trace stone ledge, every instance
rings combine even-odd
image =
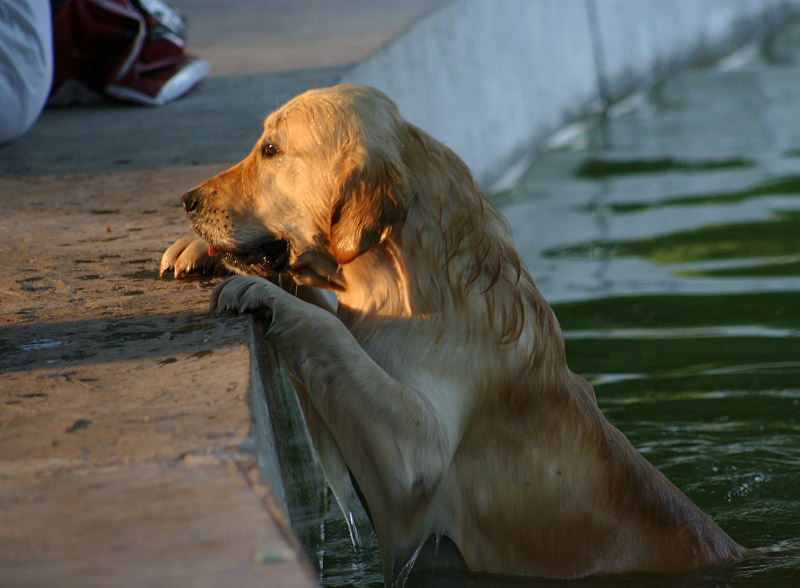
[[[251,331],[247,318],[215,317],[208,313],[208,299],[213,280],[161,281],[156,274],[163,244],[183,232],[179,215],[163,214],[174,206],[174,183],[192,185],[212,173],[202,167],[111,174],[0,179],[0,205],[4,209],[0,243],[2,297],[0,301],[0,501],[0,584],[18,586],[265,586],[315,586],[313,571],[292,536],[269,488],[260,481],[257,456],[249,439],[250,415],[247,399],[251,382]]]

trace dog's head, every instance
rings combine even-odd
[[[378,90],[346,85],[305,92],[267,117],[262,135],[246,159],[184,195],[182,201],[194,230],[210,244],[211,254],[221,254],[226,263],[237,271],[262,275],[287,272],[299,283],[335,289],[343,288],[341,268],[375,247],[403,224],[406,213],[407,174],[402,155],[404,131],[408,128],[392,102]]]

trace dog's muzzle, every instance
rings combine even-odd
[[[244,243],[233,248],[220,246],[214,243],[215,239],[210,239],[205,230],[204,224],[200,222],[198,216],[201,212],[201,196],[196,189],[184,194],[181,198],[181,204],[188,216],[193,229],[204,239],[209,243],[209,256],[220,255],[226,265],[245,273],[265,276],[269,274],[282,273],[288,268],[291,251],[290,243],[286,240],[269,234],[254,242]]]

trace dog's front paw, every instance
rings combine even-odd
[[[161,277],[172,271],[175,278],[181,278],[193,273],[213,274],[220,273],[229,273],[221,262],[220,258],[209,255],[209,248],[205,241],[196,237],[183,237],[171,245],[163,254],[159,272]]]
[[[279,287],[265,279],[254,276],[235,276],[225,280],[214,289],[211,296],[211,311],[220,314],[227,312],[249,313],[258,315],[271,316],[278,296],[286,295]]]

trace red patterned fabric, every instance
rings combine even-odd
[[[94,92],[124,100],[153,105],[159,105],[174,99],[183,94],[207,74],[208,63],[184,53],[185,25],[180,15],[160,0],[68,0],[54,18],[54,54],[55,68],[53,94],[68,80],[76,80]]]

